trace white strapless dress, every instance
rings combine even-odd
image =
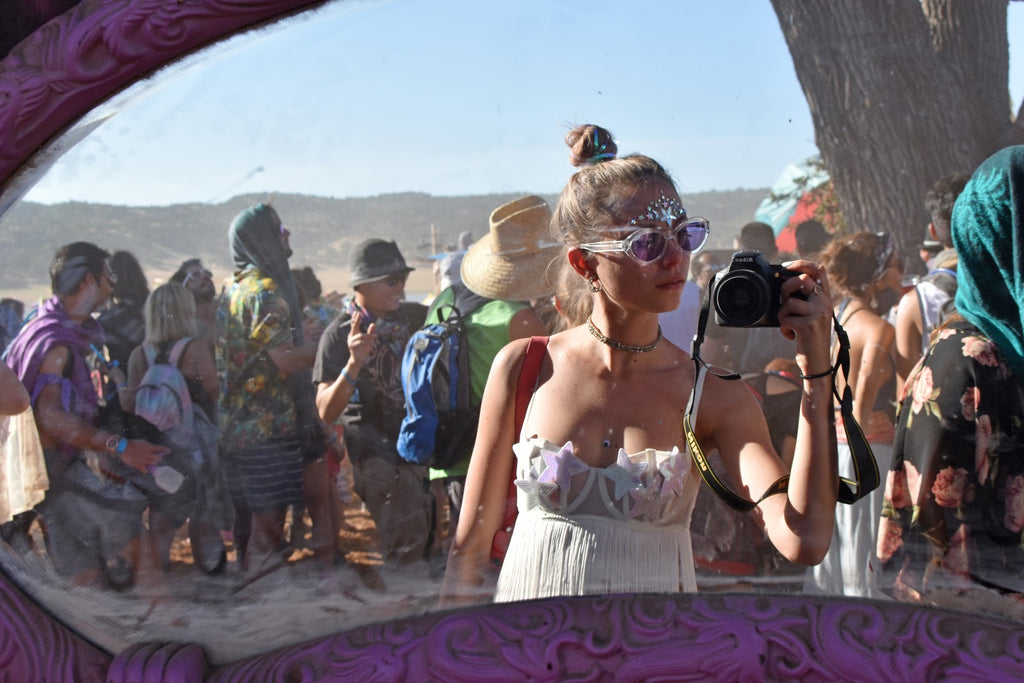
[[[603,468],[590,467],[574,456],[572,442],[560,446],[541,439],[528,439],[515,445],[519,513],[497,584],[495,601],[501,602],[557,596],[641,592],[672,592],[697,590],[690,534],[691,515],[701,480],[692,470],[688,452],[646,450],[629,456],[620,449],[616,464]]]

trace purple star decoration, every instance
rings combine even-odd
[[[649,518],[654,517],[655,505],[659,499],[658,491],[652,488],[645,488],[630,489],[629,493],[634,503],[630,509],[629,518],[634,519],[645,515]]]
[[[537,480],[538,484],[553,482],[564,492],[568,491],[573,475],[588,471],[588,466],[573,455],[573,445],[570,440],[556,453],[542,449],[541,454],[546,467]]]
[[[682,495],[683,491],[684,479],[688,471],[689,460],[683,457],[678,450],[678,448],[674,448],[672,454],[659,466],[659,470],[664,477],[664,482],[660,493],[664,496],[671,492],[677,496]]]

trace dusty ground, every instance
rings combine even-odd
[[[365,624],[421,613],[436,608],[441,579],[425,563],[400,570],[385,570],[377,551],[375,526],[357,497],[344,510],[345,526],[338,535],[338,548],[343,558],[332,571],[319,569],[308,546],[309,531],[279,564],[256,576],[243,577],[234,560],[234,550],[230,546],[227,570],[216,577],[202,573],[194,564],[186,534],[180,530],[173,544],[171,565],[155,585],[142,581],[126,589],[114,590],[101,584],[77,585],[55,574],[46,555],[40,527],[33,523],[30,547],[13,548],[0,542],[0,562],[17,583],[66,624],[113,654],[134,642],[153,641],[201,642],[214,665]]]

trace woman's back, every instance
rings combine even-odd
[[[838,388],[841,392],[847,383],[852,387],[856,414],[860,424],[868,427],[872,412],[882,412],[889,416],[889,421],[893,421],[896,392],[896,379],[893,352],[895,334],[894,327],[869,307],[845,298],[836,309],[836,315],[847,334],[850,342],[850,375],[844,379],[841,373],[837,381]]]

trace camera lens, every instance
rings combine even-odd
[[[764,317],[769,308],[770,291],[766,280],[755,272],[745,270],[726,273],[717,284],[714,291],[714,304],[716,313],[721,325],[736,327],[745,327],[752,326]]]

